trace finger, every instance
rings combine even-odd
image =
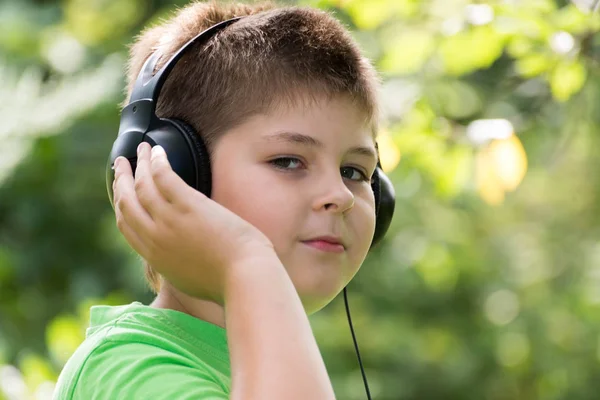
[[[117,227],[122,234],[129,245],[134,250],[141,256],[145,258],[149,255],[147,248],[144,242],[136,232],[131,227],[126,221],[123,216],[119,208],[115,208],[116,219],[116,223]]]
[[[130,164],[128,160],[120,156],[116,161],[114,190],[115,196],[115,212],[119,212],[122,218],[137,234],[143,240],[149,242],[147,238],[153,233],[154,223],[151,217],[139,202],[134,187],[134,181]]]
[[[180,208],[186,208],[189,203],[190,199],[202,194],[190,186],[180,177],[173,171],[163,148],[157,145],[152,148],[151,161],[151,172],[157,189],[168,202]]]
[[[138,147],[137,165],[135,173],[134,186],[137,197],[141,205],[153,219],[161,210],[167,202],[156,187],[150,168],[150,157],[151,147],[149,143],[142,142]]]

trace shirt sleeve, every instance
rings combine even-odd
[[[185,356],[145,343],[113,343],[109,342],[100,346],[92,352],[86,361],[76,382],[72,400],[135,400],[139,399],[172,400],[224,400],[229,398],[228,391],[209,368],[192,362]]]

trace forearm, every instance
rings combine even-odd
[[[293,284],[279,259],[273,256],[256,259],[234,269],[227,283],[225,297],[226,323],[232,370],[232,400],[309,399],[322,400],[335,398],[333,389],[307,317]]]

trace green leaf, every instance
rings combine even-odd
[[[457,34],[446,38],[441,42],[439,50],[447,73],[451,75],[461,75],[472,72],[478,69],[487,68],[496,60],[501,56],[504,46],[504,35],[499,33],[490,26],[481,26]]]
[[[532,51],[534,45],[532,40],[524,36],[514,36],[509,42],[506,47],[507,53],[513,57],[517,58],[522,57],[526,55]]]
[[[581,10],[572,4],[564,7],[557,11],[552,17],[555,27],[559,30],[563,30],[572,33],[577,34],[586,32],[589,28],[590,15],[586,14]]]
[[[426,30],[416,29],[402,32],[394,38],[385,41],[385,54],[381,61],[380,65],[382,71],[400,75],[407,74],[411,74],[419,71],[432,53],[433,53],[435,41],[431,32]]]
[[[357,27],[364,30],[371,30],[380,26],[385,21],[397,16],[407,17],[415,14],[418,10],[420,2],[417,0],[351,0],[347,1],[340,1],[342,8],[344,8],[352,18]]]
[[[362,1],[350,1],[346,9],[356,25],[360,28],[366,30],[370,30],[377,27],[390,17],[389,0],[370,0],[368,6],[366,6],[366,2]]]
[[[549,55],[541,53],[531,53],[520,58],[515,62],[515,66],[517,71],[520,75],[524,77],[529,78],[540,75],[550,69],[552,65],[552,59]]]
[[[451,291],[454,287],[458,278],[459,271],[453,262],[446,247],[439,244],[431,244],[427,249],[423,257],[416,266],[416,270],[418,271],[426,285],[432,290],[442,292]]]
[[[64,23],[70,33],[85,44],[96,45],[102,42],[121,37],[133,26],[135,26],[144,15],[145,3],[141,0],[108,0],[96,2],[89,2],[86,0],[67,0],[65,8],[65,19]]]
[[[560,101],[566,101],[574,94],[578,92],[582,87],[586,79],[586,70],[582,63],[577,61],[566,61],[558,64],[553,71],[550,78],[550,84],[552,93],[555,98]]]
[[[31,353],[27,353],[21,357],[19,364],[19,368],[28,387],[31,391],[35,391],[38,387],[41,384],[48,381],[53,382],[56,378],[53,369],[48,360],[38,355]]]
[[[76,317],[69,315],[57,316],[47,327],[46,332],[46,340],[48,348],[54,359],[59,363],[64,364],[84,339],[84,328]]]
[[[425,92],[434,112],[454,119],[460,119],[468,117],[480,111],[482,106],[482,100],[472,86],[467,83],[457,80],[446,81],[438,82],[428,86]]]
[[[473,164],[473,150],[467,146],[455,146],[448,150],[444,157],[445,168],[441,172],[436,181],[436,187],[440,194],[445,197],[454,197],[463,191],[470,181],[472,176]]]

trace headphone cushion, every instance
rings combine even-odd
[[[379,174],[380,173],[380,169],[378,166],[377,169],[373,176],[373,178],[371,182],[371,187],[374,193],[375,205],[375,210],[376,218],[379,214],[380,199],[381,191],[381,186]]]
[[[198,177],[196,190],[200,191],[208,197],[211,197],[212,182],[209,153],[204,142],[200,136],[192,126],[181,120],[164,118],[164,120],[169,122],[177,128],[187,140],[190,145],[190,150],[192,153],[196,166],[196,176]]]
[[[377,168],[372,185],[375,194],[376,204],[376,222],[375,231],[371,247],[378,243],[385,235],[391,223],[395,208],[395,191],[392,182],[385,174],[381,168]]]

